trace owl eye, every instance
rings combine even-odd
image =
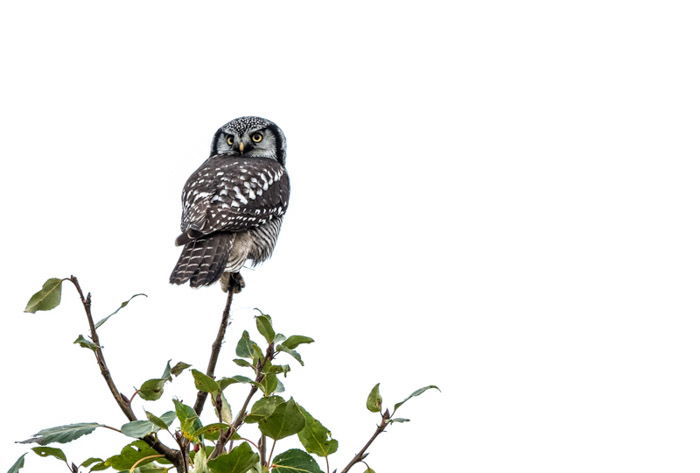
[[[232,136],[227,137],[227,140],[226,140],[229,146],[233,146],[234,142],[234,140]]]
[[[263,136],[261,133],[257,132],[255,134],[254,132],[251,136],[252,141],[256,143],[260,143],[262,141],[263,137]]]

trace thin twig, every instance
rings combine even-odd
[[[214,373],[227,327],[229,322],[230,310],[232,302],[232,297],[234,292],[234,288],[232,285],[228,291],[226,304],[222,315],[222,319],[220,325],[216,338],[212,345],[212,349],[206,373],[209,377],[214,378]],[[194,409],[197,415],[201,415],[208,393],[204,391],[199,391],[194,405]]]
[[[341,472],[342,473],[346,473],[356,464],[363,461],[367,455],[365,452],[378,436],[384,431],[386,427],[389,423],[390,415],[388,409],[382,414],[381,421],[374,433],[369,440],[359,452],[355,456]]]
[[[248,404],[257,390],[257,386],[253,385],[251,388],[238,416],[234,422],[226,431],[222,432],[212,453],[209,458],[211,459],[215,458],[223,453],[226,444],[240,426],[242,423]]]
[[[114,399],[127,418],[131,421],[137,420],[137,417],[132,410],[129,399],[119,391],[107,366],[93,318],[91,308],[91,294],[89,293],[85,296],[80,285],[78,280],[74,275],[67,279],[74,285],[77,291],[84,309],[88,321],[90,332],[90,338],[96,347],[92,350],[95,356],[102,375],[105,380]],[[177,450],[169,448],[152,435],[141,438],[147,443],[157,452],[163,455],[171,462],[175,465],[178,472],[185,471],[182,460]]]
[[[251,387],[247,396],[236,418],[229,428],[221,434],[209,459],[215,458],[223,453],[225,445],[242,424],[246,416],[249,403],[258,389],[258,386],[264,377],[263,368],[267,362],[272,360],[275,354],[274,349],[274,344],[270,343],[268,347],[264,358],[259,361],[256,367],[256,377],[255,382]]]
[[[85,297],[76,277],[71,275],[70,280],[76,288],[84,308],[88,321],[90,332],[90,338],[97,347],[93,350],[102,375],[106,382],[115,400],[123,412],[130,421],[136,420],[137,418],[125,398],[119,391],[116,386],[111,374],[107,366],[97,332],[95,326],[91,310],[91,294],[89,293]]]
[[[276,444],[276,438],[275,440],[274,438],[273,443],[270,449],[269,457],[267,463],[268,466],[271,465],[272,460],[274,451]]]
[[[135,471],[139,464],[146,462],[146,461],[164,457],[164,455],[160,454],[156,454],[158,455],[152,455],[144,457],[135,462],[132,466],[129,471],[129,473],[133,473]]]

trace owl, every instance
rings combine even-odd
[[[170,283],[181,284],[188,282],[193,287],[207,286],[219,280],[223,290],[238,292],[245,286],[240,271],[248,261],[254,266],[270,257],[274,249],[288,204],[290,185],[285,166],[286,150],[286,139],[281,129],[271,121],[251,116],[237,118],[223,125],[214,135],[209,158],[192,174],[185,184],[182,194],[181,234],[176,238],[176,245],[184,247],[170,278]]]

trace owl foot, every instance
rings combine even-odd
[[[228,292],[231,288],[235,294],[240,293],[245,286],[244,280],[239,272],[231,273],[226,271],[222,276],[220,280],[221,287],[224,292]]]

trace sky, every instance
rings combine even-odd
[[[275,121],[287,135],[291,199],[274,256],[265,264],[243,272],[248,287],[234,298],[231,320],[216,375],[245,374],[231,362],[241,330],[254,331],[256,307],[270,315],[278,332],[311,336],[317,341],[301,349],[305,367],[289,359],[292,371],[284,381],[288,392],[334,433],[341,444],[330,465],[340,470],[371,436],[378,419],[364,408],[368,392],[378,382],[389,406],[423,385],[439,385],[400,408],[411,422],[393,426],[373,444],[367,461],[376,472],[696,472],[700,466],[700,361],[698,127],[700,123],[699,7],[691,1],[487,1],[447,2],[132,1],[108,2],[27,0],[0,4],[0,154],[3,158],[0,296],[0,354],[2,361],[0,456],[7,469],[29,446],[13,443],[49,426],[94,421],[117,427],[126,422],[101,378],[92,353],[71,343],[88,329],[75,293],[66,285],[61,306],[52,312],[23,314],[26,302],[47,278],[75,275],[92,295],[96,317],[107,315],[133,294],[145,292],[100,329],[105,356],[120,390],[128,395],[146,379],[160,376],[167,361],[185,361],[204,371],[226,296],[217,286],[196,290],[167,283],[179,253],[180,191],[186,179],[206,158],[215,129],[237,116],[258,115]],[[115,454],[129,439],[103,428],[63,447],[72,462]],[[173,396],[193,403],[192,375],[186,371],[171,384],[159,402],[135,404],[135,412],[171,410]],[[23,471],[62,472],[65,465],[31,454]],[[245,390],[232,386],[228,398],[240,404]],[[277,450],[299,446],[288,439]]]

